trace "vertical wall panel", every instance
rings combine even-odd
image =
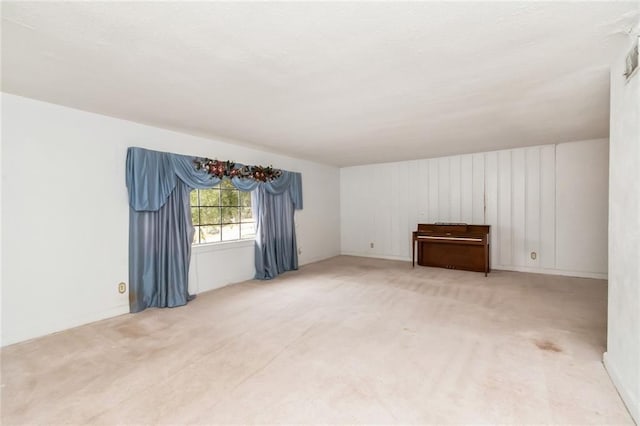
[[[358,193],[353,181],[356,172],[355,168],[344,168],[340,170],[340,185],[341,191],[340,195],[341,239],[341,252],[351,252],[356,250],[353,244],[353,239],[352,235],[357,232],[355,224],[355,216],[357,209],[355,199]]]
[[[418,179],[413,183],[417,189],[415,193],[418,200],[418,222],[425,223],[429,221],[429,166],[428,168],[429,161],[425,159],[423,160],[418,160],[417,165],[419,171],[418,175],[411,175],[414,176],[418,176]]]
[[[374,221],[374,240],[373,238],[374,246],[372,252],[377,255],[386,256],[390,256],[389,243],[391,236],[391,207],[387,204],[378,206],[375,210]],[[371,235],[371,231],[366,234]]]
[[[486,207],[485,224],[491,225],[491,263],[493,267],[499,265],[499,261],[500,227],[498,221],[498,156],[497,152],[490,152],[485,154],[485,197]]]
[[[393,201],[391,197],[392,189],[392,174],[394,169],[393,164],[382,164],[377,166],[377,173],[373,173],[369,176],[363,175],[364,184],[369,195],[369,205],[373,206],[374,216],[374,233],[369,232],[366,234],[375,236],[372,252],[378,255],[386,256],[390,255],[390,242],[392,235],[391,229],[392,225],[391,213]]]
[[[373,177],[373,185],[367,175],[367,171],[366,167],[359,167],[357,176],[355,176],[354,183],[361,193],[359,199],[360,204],[357,208],[356,219],[358,232],[354,236],[354,240],[357,246],[357,251],[373,252],[369,244],[376,240],[375,229],[376,209],[375,211],[376,201],[373,190],[377,183]],[[369,210],[372,214],[365,211],[363,206],[369,206]]]
[[[422,187],[420,179],[413,178],[422,174],[419,168],[420,162],[414,160],[406,163],[406,179],[403,186],[406,188],[407,208],[407,220],[410,228],[414,231],[416,224],[421,222],[420,217],[420,212],[425,212],[426,217],[426,203],[427,197],[422,194]]]
[[[525,257],[525,226],[526,222],[525,213],[526,194],[525,177],[526,172],[525,153],[525,149],[517,149],[512,151],[512,204],[512,265],[519,266],[525,266],[526,262]]]
[[[461,156],[460,169],[460,174],[461,180],[460,184],[461,188],[461,209],[460,222],[473,223],[473,188],[474,190],[473,181],[473,156],[469,155]]]
[[[540,176],[540,235],[539,262],[540,267],[551,269],[556,267],[555,240],[555,213],[556,209],[555,202],[555,183],[556,179],[555,174],[555,153],[556,149],[555,145],[541,147]]]
[[[399,223],[399,248],[397,251],[397,256],[406,257],[410,256],[411,232],[415,228],[417,221],[411,217],[411,213],[408,214],[403,210],[404,206],[408,206],[407,210],[410,212],[416,210],[411,210],[410,206],[414,197],[412,192],[410,192],[407,183],[410,179],[410,176],[416,176],[410,174],[408,165],[405,163],[399,163],[398,175],[399,185],[398,191],[399,195],[399,204],[395,207],[396,213],[399,217],[398,221]]]
[[[439,207],[439,182],[438,159],[428,159],[429,188],[429,196],[428,215],[429,219],[428,222],[432,223],[440,220],[438,215]]]
[[[525,256],[526,266],[531,267],[538,267],[539,263],[539,258],[531,259],[531,252],[538,254],[540,247],[540,147],[533,147],[525,150],[526,162],[526,207],[525,216],[526,220],[525,229]]]
[[[369,207],[368,194],[363,189],[361,180],[365,173],[366,169],[362,167],[355,167],[341,170],[341,209],[341,250],[344,252],[364,252],[368,251],[368,245],[366,245],[364,240],[369,238],[366,233],[372,229],[373,219],[373,215],[362,213],[365,206]]]
[[[461,158],[459,155],[454,157],[449,157],[449,168],[450,166],[449,180],[450,209],[448,221],[455,222],[461,222]]]
[[[498,217],[497,221],[499,230],[498,238],[499,238],[499,254],[498,265],[511,265],[512,259],[512,221],[511,198],[512,187],[511,170],[511,151],[498,151]]]
[[[447,157],[437,159],[438,163],[438,221],[442,221],[447,222],[451,221],[451,195],[450,172],[450,158]]]
[[[401,191],[399,175],[400,173],[400,163],[392,163],[390,173],[388,177],[391,181],[391,187],[389,195],[390,205],[390,212],[391,234],[390,239],[386,245],[386,254],[395,256],[399,255],[400,245],[400,239],[402,238],[402,234],[400,224],[401,209],[406,207],[406,200],[405,204],[401,204]]]
[[[471,222],[475,224],[485,224],[485,158],[484,154],[473,154],[472,171],[472,217]]]

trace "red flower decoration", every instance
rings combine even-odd
[[[207,173],[220,179],[227,177],[235,177],[252,179],[263,182],[268,182],[279,178],[282,174],[281,170],[275,169],[270,166],[266,167],[260,166],[244,166],[240,168],[236,168],[236,164],[231,161],[224,161],[212,160],[207,158],[201,159],[197,158],[193,161],[197,170],[204,169]]]

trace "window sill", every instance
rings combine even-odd
[[[232,241],[203,244],[192,245],[192,250],[195,252],[200,253],[217,251],[226,250],[231,250],[243,248],[247,247],[251,247],[254,245],[255,239],[251,238],[253,239],[248,239]]]

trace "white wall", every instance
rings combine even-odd
[[[411,255],[411,233],[418,223],[447,222],[462,222],[491,225],[491,256],[493,268],[552,273],[603,278],[607,272],[607,206],[608,140],[596,140],[421,160],[341,168],[341,253],[409,260]],[[531,259],[530,252],[536,252],[536,259]]]
[[[556,173],[557,187],[556,191],[557,213],[556,235],[557,241],[557,268],[562,270],[596,272],[606,272],[608,268],[607,244],[608,238],[608,199],[609,173],[608,162],[609,146],[601,140],[572,143],[565,143],[557,146],[556,155]]]
[[[612,66],[611,73],[610,179],[609,218],[609,272],[607,352],[604,357],[605,364],[612,379],[635,421],[640,425],[640,71],[627,82],[624,77],[624,58],[631,47],[631,43]]]
[[[139,146],[157,150],[227,159],[249,164],[266,164],[303,173],[304,210],[296,212],[298,246],[302,249],[301,264],[333,256],[339,254],[339,172],[337,168],[273,154],[218,141],[204,139],[2,93],[2,266],[2,344],[6,345],[104,318],[128,312],[128,296],[117,294],[117,282],[128,282],[128,208],[125,181],[125,159],[127,146]],[[253,247],[244,242],[215,248],[205,247],[194,250],[190,286],[194,291],[203,291],[251,278],[253,274]]]

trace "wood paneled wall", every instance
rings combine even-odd
[[[586,262],[578,270],[557,267],[557,185],[579,186],[584,176],[569,176],[566,182],[557,183],[557,167],[562,167],[563,175],[585,169],[558,164],[555,153],[559,145],[544,145],[526,148],[420,160],[341,168],[341,250],[343,254],[361,255],[406,260],[411,256],[410,234],[418,223],[447,222],[461,222],[492,225],[492,240],[491,255],[493,268],[558,273],[574,275],[602,277],[607,272],[600,262],[595,262],[593,267]],[[575,212],[582,215],[581,223],[606,230],[607,224],[597,214],[592,220],[590,212]],[[590,153],[608,145],[606,140],[586,141],[584,145],[573,146],[572,151],[581,149]],[[601,248],[588,250],[591,257],[606,256],[607,245],[606,241],[595,241]],[[585,248],[563,240],[562,249],[581,252]],[[609,164],[606,158],[597,165],[605,174]],[[603,202],[606,211],[606,194],[596,194],[596,199]],[[564,209],[579,208],[574,206],[564,200]],[[574,161],[582,161],[579,154]]]

